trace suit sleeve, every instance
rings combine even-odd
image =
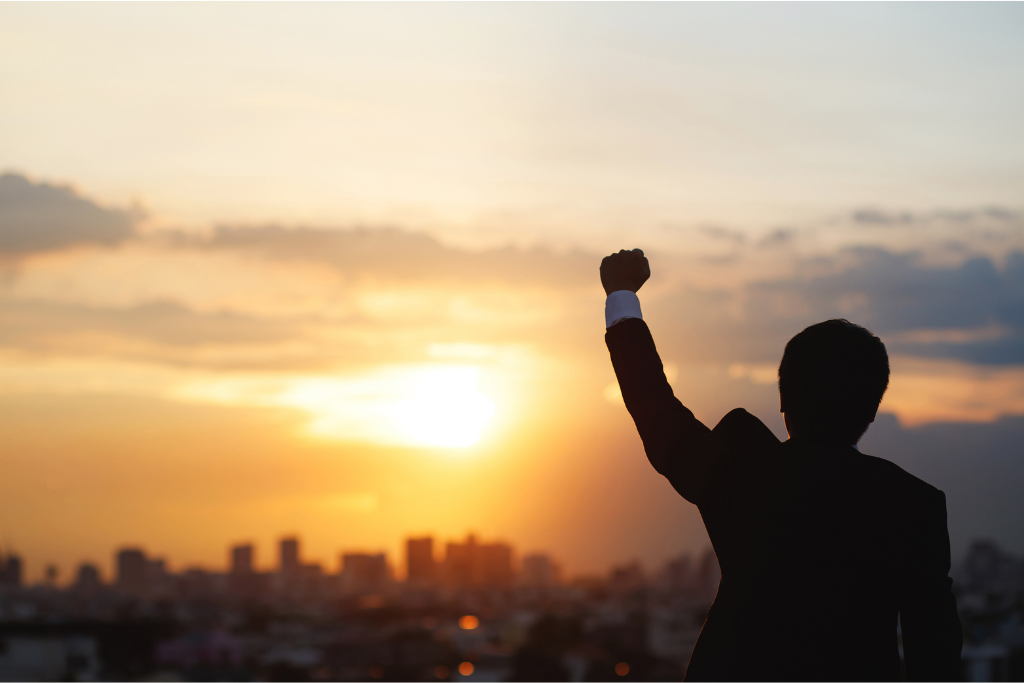
[[[960,680],[960,660],[963,637],[950,577],[950,550],[946,516],[945,495],[940,491],[929,487],[927,501],[917,506],[919,514],[917,529],[911,529],[907,541],[907,557],[900,609],[900,614],[907,678],[911,681],[947,681]]]
[[[677,491],[690,502],[698,503],[714,476],[714,458],[711,431],[676,399],[663,371],[663,366],[648,328],[641,319],[625,319],[607,330],[606,341],[625,404],[636,425],[649,460],[657,471],[667,477]]]

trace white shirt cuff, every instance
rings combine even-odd
[[[629,318],[635,318],[642,319],[642,314],[638,297],[635,292],[627,290],[618,290],[609,294],[606,300],[605,312],[606,328],[610,328],[622,320]]]

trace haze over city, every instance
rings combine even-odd
[[[946,492],[954,557],[981,536],[1023,553],[1024,321],[1024,103],[1021,5],[181,5],[0,5],[0,290],[0,547],[18,553],[32,582],[54,563],[64,581],[83,560],[113,576],[113,548],[138,544],[176,564],[225,568],[225,545],[249,541],[269,550],[284,533],[302,536],[305,557],[334,567],[340,548],[399,556],[406,536],[503,538],[526,553],[552,552],[571,576],[638,559],[652,568],[685,551],[697,556],[709,545],[700,517],[648,464],[607,362],[598,263],[612,249],[644,247],[654,272],[640,299],[677,394],[710,426],[736,405],[746,407],[785,439],[774,376],[785,341],[811,322],[844,316],[880,335],[892,355],[893,381],[861,450],[890,459]]]

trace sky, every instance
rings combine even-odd
[[[1024,46],[1024,8],[1016,4],[0,4],[0,478],[0,547],[22,553],[34,578],[52,561],[66,580],[83,559],[110,569],[114,548],[135,543],[181,567],[224,567],[228,543],[254,541],[260,566],[272,567],[276,539],[297,532],[307,558],[336,571],[340,550],[385,550],[397,566],[406,535],[432,533],[442,542],[471,532],[556,556],[572,575],[639,558],[652,570],[670,556],[708,546],[698,512],[650,468],[616,389],[604,344],[599,259],[617,248],[644,247],[654,271],[640,298],[678,397],[710,426],[736,405],[749,409],[785,438],[773,376],[785,341],[808,324],[844,316],[879,333],[892,357],[893,381],[861,450],[888,458],[946,491],[954,556],[982,536],[1024,553],[1024,466],[1018,445],[1024,433]]]

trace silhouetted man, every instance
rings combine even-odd
[[[791,439],[781,443],[759,419],[739,408],[727,414],[712,431],[674,397],[635,294],[651,274],[642,250],[623,251],[603,259],[600,276],[606,292],[606,341],[626,406],[635,422],[651,464],[685,498],[698,506],[722,568],[722,580],[690,660],[686,680],[897,680],[901,677],[896,618],[901,625],[906,675],[911,680],[955,680],[959,675],[962,634],[949,577],[950,556],[944,494],[888,461],[862,454],[854,446],[875,416],[890,377],[885,345],[867,330],[844,320],[831,320],[806,328],[787,343],[779,369],[780,404]]]

